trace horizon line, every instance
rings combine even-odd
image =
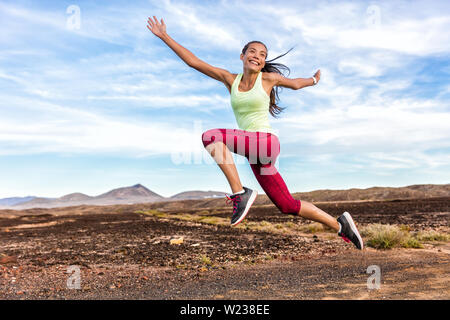
[[[95,196],[92,196],[82,192],[74,192],[68,193],[58,197],[40,196],[33,195],[19,196],[9,196],[0,198],[0,200],[15,198],[25,198],[29,197],[49,199],[57,199],[68,195],[75,194],[82,194],[91,197],[96,197],[117,189],[130,188],[137,186],[141,186],[158,195],[164,198],[170,198],[178,194],[185,192],[221,192],[229,194],[232,193],[214,190],[189,190],[178,192],[170,196],[164,196],[148,188],[144,184],[139,183],[128,186],[114,188],[107,191],[99,194]],[[450,184],[450,183],[418,183],[414,184],[400,186],[385,186],[377,185],[369,187],[361,188],[363,187],[352,187],[343,189],[323,188],[306,191],[299,191],[291,192],[291,194],[300,193],[305,193],[324,190],[331,190],[335,191],[356,189],[360,189],[362,190],[374,188],[405,188],[414,186],[425,185],[429,185],[442,186]],[[263,190],[260,194],[266,194]]]

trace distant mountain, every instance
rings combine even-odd
[[[126,204],[144,203],[164,201],[177,200],[215,198],[224,196],[224,192],[214,191],[188,191],[179,193],[171,197],[164,197],[152,191],[140,184],[137,184],[132,186],[113,189],[107,192],[94,197],[81,193],[73,193],[57,198],[31,197],[19,198],[14,198],[0,199],[0,209],[17,209],[17,210],[33,208],[48,208],[72,206],[83,205],[103,205]]]
[[[129,187],[117,188],[96,197],[98,199],[126,199],[143,197],[148,198],[153,198],[158,199],[165,198],[160,195],[148,189],[140,184],[136,184],[136,185]]]
[[[293,194],[299,196],[299,198],[309,201],[342,201],[365,200],[380,200],[403,199],[419,198],[440,197],[446,197],[450,196],[450,184],[439,185],[428,184],[424,185],[414,185],[403,187],[373,187],[365,189],[354,188],[346,190],[318,190],[309,192],[297,193]]]
[[[221,198],[225,196],[225,192],[213,191],[201,191],[195,190],[197,191],[188,191],[179,193],[170,197],[171,200],[190,200],[195,199],[214,198]]]
[[[102,205],[125,204],[143,203],[161,201],[167,199],[159,195],[140,184],[137,184],[132,186],[114,189],[98,196],[93,197],[80,193],[73,193],[57,198],[34,198],[29,201],[16,204],[6,208],[15,209],[42,208],[48,208],[72,206],[83,205]]]
[[[93,197],[86,195],[82,193],[72,193],[59,198],[60,201],[81,201],[93,199]]]
[[[0,199],[0,206],[11,206],[29,201],[35,198],[37,198],[33,196],[29,196],[25,197],[16,197],[6,198]]]

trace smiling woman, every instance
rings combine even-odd
[[[287,70],[289,75],[290,71],[288,67],[283,64],[271,62],[285,55],[290,52],[294,48],[292,48],[287,52],[273,59],[269,60],[264,60],[267,58],[268,52],[267,48],[263,42],[257,41],[252,41],[247,43],[242,50],[242,55],[246,56],[245,55],[247,51],[255,58],[250,58],[249,62],[254,65],[258,67],[262,64],[265,66],[261,70],[261,72],[272,73],[283,75],[283,72],[279,69]],[[277,103],[279,99],[278,92],[279,86],[273,86],[269,93],[270,99],[269,110],[270,114],[274,117],[278,114],[282,112],[284,108],[279,107]],[[259,60],[258,56],[261,57],[261,61]],[[262,46],[257,46],[256,44],[260,44]]]
[[[272,129],[269,122],[269,113],[274,117],[283,110],[277,104],[278,96],[277,87],[283,87],[296,90],[317,84],[320,79],[320,69],[312,77],[291,79],[284,77],[280,69],[289,70],[285,65],[271,62],[287,54],[290,51],[274,59],[267,61],[268,50],[266,45],[259,41],[252,41],[246,44],[242,50],[240,57],[243,63],[243,72],[238,74],[231,73],[226,70],[212,66],[198,58],[191,52],[172,39],[166,32],[166,26],[162,18],[160,22],[154,16],[149,18],[147,28],[175,52],[187,65],[224,84],[230,93],[231,103],[239,129],[211,129],[203,133],[202,140],[204,146],[214,159],[228,180],[233,193],[226,198],[234,205],[230,224],[235,227],[244,219],[257,196],[257,192],[242,185],[231,153],[232,152],[246,157],[256,178],[266,194],[282,213],[297,215],[310,220],[320,222],[337,231],[344,240],[353,242],[358,249],[363,249],[363,243],[352,217],[346,212],[337,219],[308,202],[298,200],[293,198],[280,174],[275,167],[275,163],[280,151],[279,139]]]

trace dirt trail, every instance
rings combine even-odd
[[[0,299],[450,299],[450,243],[433,242],[425,245],[425,249],[396,249],[385,251],[368,248],[361,252],[344,242],[334,234],[326,231],[311,233],[305,220],[280,214],[274,206],[253,206],[243,228],[231,228],[227,225],[230,208],[177,209],[173,207],[162,212],[142,213],[154,206],[142,205],[95,207],[79,207],[18,212],[5,216],[0,210]],[[333,215],[349,207],[359,226],[374,222],[407,224],[412,230],[431,229],[449,230],[450,198],[440,199],[378,202],[330,203],[319,205]],[[372,265],[380,266],[381,273],[380,289],[369,290],[367,286],[368,275],[367,268]],[[80,268],[80,289],[67,289],[68,267],[75,265]],[[182,237],[184,241],[178,245],[171,245],[169,240]],[[285,229],[286,226],[299,226],[304,228]]]

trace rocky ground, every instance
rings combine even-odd
[[[450,247],[448,242],[427,242],[423,249],[405,249],[377,250],[370,248],[358,251],[331,232],[300,218],[281,214],[273,205],[254,205],[245,221],[236,228],[229,227],[230,208],[224,203],[224,207],[199,208],[171,205],[166,207],[154,204],[105,206],[83,206],[60,209],[31,209],[20,211],[0,210],[0,299],[450,299]],[[449,231],[450,198],[406,200],[316,203],[319,207],[335,216],[349,210],[360,227],[370,223],[399,224],[407,225],[412,230],[438,230],[445,233]],[[380,266],[381,280],[379,289],[369,290],[367,268],[373,265]]]

